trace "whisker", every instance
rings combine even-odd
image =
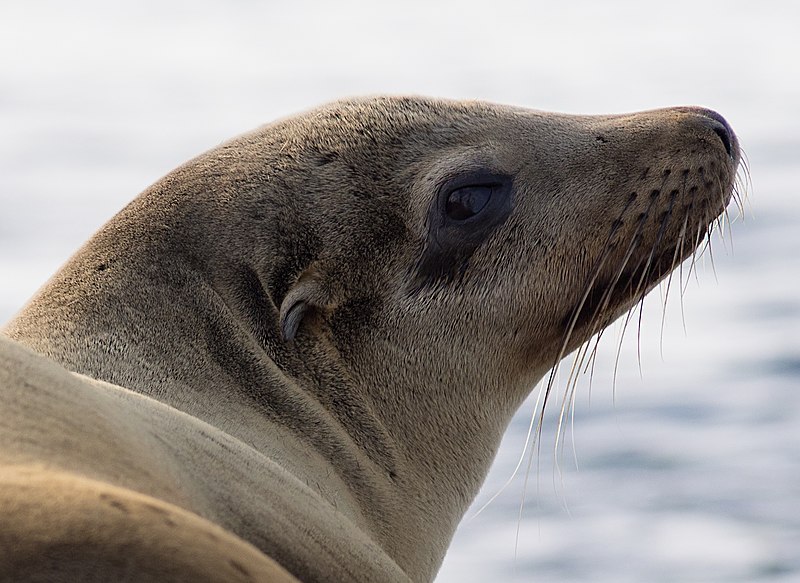
[[[667,307],[672,283],[675,272],[675,268],[680,266],[679,277],[679,291],[682,286],[681,282],[682,272],[682,260],[680,259],[683,255],[683,244],[685,239],[688,222],[688,215],[684,217],[681,229],[678,235],[678,243],[675,247],[671,264],[671,269],[668,277],[662,313],[660,337],[660,348],[663,358],[663,341]],[[685,316],[683,305],[683,297],[681,292],[680,301],[681,315],[684,331],[686,331]]]
[[[508,486],[512,483],[524,461],[528,450],[529,444],[532,448],[531,439],[533,428],[537,418],[536,412],[539,410],[543,392],[540,386],[533,409],[530,422],[527,429],[522,451],[519,459],[515,467],[507,481],[492,495],[486,503],[485,503],[467,519],[467,523],[473,520],[479,515],[498,497],[505,491]]]
[[[555,377],[559,367],[559,363],[565,354],[582,309],[607,259],[613,250],[612,241],[622,224],[621,218],[636,199],[636,193],[633,193],[617,219],[612,225],[602,253],[591,270],[585,290],[577,306],[574,310],[564,334],[561,346],[557,353],[546,384],[542,393],[542,399],[541,408],[537,409],[538,414],[534,413],[536,429],[534,433],[534,439],[529,452],[520,504],[517,528],[515,539],[515,559],[517,553],[522,514],[525,500],[530,472],[535,451],[540,451],[546,406],[553,389]]]
[[[703,228],[703,221],[698,221],[695,232],[695,239],[693,244],[694,250],[691,257],[691,260],[687,277],[686,287],[684,289],[684,293],[688,288],[688,284],[694,274],[695,281],[699,286],[699,281],[697,273],[696,264],[698,257],[698,248],[704,235]]]

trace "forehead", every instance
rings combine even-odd
[[[357,173],[360,168],[369,168],[384,180],[390,180],[393,173],[403,173],[396,177],[406,185],[413,176],[429,182],[441,181],[452,175],[480,168],[492,168],[497,171],[514,174],[537,146],[547,147],[555,128],[549,114],[475,101],[451,101],[412,97],[380,97],[337,102],[307,113],[291,123],[291,130],[303,149],[336,156],[350,164],[351,170]]]
[[[450,141],[455,138],[463,139],[467,135],[483,132],[495,126],[510,114],[505,108],[480,102],[463,102],[414,97],[376,97],[335,102],[299,117],[293,129],[315,141],[335,140],[342,146],[354,146],[366,142],[389,144],[394,140],[412,137],[423,133],[426,143],[437,143]]]

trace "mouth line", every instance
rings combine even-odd
[[[645,296],[654,286],[671,272],[695,251],[694,245],[689,245],[682,254],[677,253],[682,242],[679,241],[651,257],[649,253],[637,263],[635,267],[623,269],[618,276],[614,273],[597,280],[591,287],[582,302],[573,307],[567,314],[562,323],[565,330],[571,326],[576,330],[592,327],[592,334],[603,328],[615,318],[621,308],[634,304]]]

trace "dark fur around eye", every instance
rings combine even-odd
[[[457,278],[466,269],[469,259],[477,248],[507,219],[513,208],[513,182],[510,176],[492,172],[480,171],[460,175],[442,184],[430,206],[427,222],[428,231],[425,248],[415,268],[413,288],[417,290],[439,281],[447,282]]]

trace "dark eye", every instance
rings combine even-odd
[[[445,210],[448,217],[454,220],[465,220],[479,213],[487,204],[492,195],[493,185],[477,185],[475,186],[466,186],[453,190],[447,197]]]

